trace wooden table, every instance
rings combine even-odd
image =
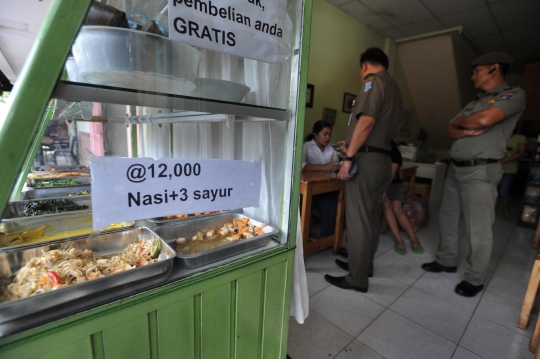
[[[305,172],[303,171],[301,175],[300,188],[300,194],[302,195],[301,216],[301,223],[304,251],[304,259],[310,255],[329,247],[333,246],[334,255],[337,255],[338,247],[341,241],[342,230],[343,226],[344,202],[344,194],[345,182],[339,179],[336,173],[320,172]],[[335,229],[334,234],[323,238],[310,237],[310,227],[312,200],[312,196],[324,193],[333,192],[339,191],[338,203]]]

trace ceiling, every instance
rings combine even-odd
[[[536,62],[540,62],[540,0],[328,0],[383,36],[396,40],[459,26],[463,26],[466,32],[472,36],[480,52],[503,51],[510,53],[518,65]]]
[[[0,70],[10,81],[13,84],[20,73],[23,65],[29,53],[52,0],[0,0]]]
[[[516,60],[517,64],[522,65],[527,63],[540,62],[540,7],[540,0],[328,0],[343,10],[382,35],[395,40],[454,27],[461,26],[472,36],[480,51],[486,52],[499,50],[509,52]],[[51,0],[0,0],[0,70],[13,84],[21,71],[22,67],[45,16]]]

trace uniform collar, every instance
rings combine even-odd
[[[314,139],[313,138],[310,142],[313,147],[320,151],[320,150]],[[322,152],[324,152],[328,146],[325,146]]]
[[[376,73],[371,73],[367,75],[364,77],[364,81],[369,78],[378,75],[388,74],[388,71],[386,70],[382,70]]]
[[[487,94],[492,95],[497,95],[501,93],[506,90],[509,86],[508,85],[504,80],[503,82],[494,88],[489,91],[486,92],[482,91],[479,93],[478,93],[477,97],[481,97]]]

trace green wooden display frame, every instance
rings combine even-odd
[[[288,333],[288,323],[294,256],[296,243],[297,211],[289,211],[289,245],[284,245],[223,265],[164,286],[95,308],[0,339],[0,357],[37,357],[41,358],[70,356],[89,357],[88,350],[100,357],[108,349],[105,337],[133,339],[121,335],[122,330],[129,332],[131,324],[112,334],[97,330],[87,335],[88,326],[106,327],[115,317],[119,322],[134,323],[137,310],[142,306],[147,308],[146,319],[140,323],[149,327],[150,342],[155,342],[156,328],[159,322],[156,312],[158,304],[167,301],[178,302],[179,298],[171,299],[174,293],[180,293],[183,299],[195,298],[197,293],[212,292],[219,297],[223,286],[249,276],[256,284],[258,272],[265,273],[273,264],[282,266],[272,276],[273,287],[266,288],[261,295],[272,295],[274,291],[279,294],[273,297],[271,307],[275,309],[274,318],[261,317],[260,328],[268,328],[273,335],[258,338],[258,357],[275,358],[285,358]],[[4,173],[0,180],[0,213],[4,208],[17,182],[25,178],[31,165],[38,145],[36,141],[42,137],[46,124],[52,115],[53,108],[43,115],[57,81],[62,71],[65,60],[92,0],[53,0],[45,20],[9,100],[6,117],[0,123],[0,161],[3,165]],[[294,150],[295,154],[290,207],[298,209],[302,143],[304,127],[305,105],[311,24],[312,0],[304,0],[301,37],[300,50],[300,73],[298,81],[298,93]],[[244,325],[251,320],[250,312],[238,311],[244,306],[233,308],[241,316],[229,319],[230,331],[236,330],[235,326]],[[194,358],[210,358],[216,346],[203,348],[199,337]],[[212,329],[212,320],[194,326],[195,335],[208,335]],[[242,303],[244,292],[231,284],[231,303]],[[240,350],[249,350],[253,348],[239,349],[232,337],[228,357],[242,358]],[[151,357],[162,357],[155,347],[150,349]],[[278,332],[271,330],[279,317],[281,322]],[[204,307],[204,302],[194,303],[196,311]],[[271,343],[270,351],[263,351],[264,342]],[[137,134],[133,128],[132,136]],[[139,152],[133,146],[134,153]],[[277,286],[283,290],[276,291]],[[221,313],[216,312],[217,319]]]
[[[16,183],[20,172],[24,172],[23,165],[28,153],[35,138],[36,132],[57,81],[63,70],[63,65],[80,26],[90,5],[91,0],[55,0],[51,4],[42,26],[15,86],[8,99],[6,117],[0,123],[0,162],[3,166],[3,174],[0,179],[0,213],[2,213]]]

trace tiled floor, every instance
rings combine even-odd
[[[537,314],[534,312],[527,331],[519,330],[516,325],[533,263],[539,252],[530,248],[535,231],[514,226],[514,222],[498,217],[494,227],[494,240],[493,251],[485,290],[473,298],[464,298],[454,293],[454,286],[462,280],[463,265],[458,266],[458,273],[429,274],[420,268],[421,264],[433,260],[438,240],[438,223],[433,219],[428,227],[420,230],[417,234],[427,252],[419,256],[408,250],[407,256],[399,256],[393,252],[394,241],[390,234],[382,236],[375,264],[375,275],[371,279],[368,293],[343,290],[329,285],[324,279],[324,274],[344,275],[345,271],[336,266],[330,249],[309,257],[306,264],[310,302],[310,313],[304,324],[300,326],[292,317],[290,321],[288,353],[292,359],[354,359],[358,358],[367,359],[501,359],[534,358],[533,354],[527,350]],[[461,264],[464,260],[466,244],[461,243]]]

